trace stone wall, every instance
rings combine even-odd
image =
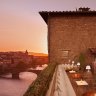
[[[56,16],[56,15],[54,16],[49,16],[48,21],[48,32],[49,38],[48,36],[49,46],[49,56],[50,62],[54,62],[63,63],[68,62],[69,59],[72,60],[76,59],[79,55],[81,53],[87,54],[86,57],[89,61],[90,62],[92,62],[92,59],[89,58],[91,57],[90,52],[88,55],[88,48],[95,48],[96,46],[96,16],[74,16],[76,15],[72,16],[58,16],[60,15]]]

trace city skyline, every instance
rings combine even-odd
[[[38,12],[41,11],[61,11],[72,10],[76,10],[76,8],[83,7],[88,7],[92,9],[90,10],[96,10],[95,4],[96,6],[96,1],[94,0],[59,0],[40,0],[13,0],[1,0],[0,3],[0,38],[0,51],[23,51],[27,50],[33,52],[47,53],[47,25],[41,17]]]

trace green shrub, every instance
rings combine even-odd
[[[79,58],[78,62],[79,61],[81,65],[79,66],[81,66],[81,70],[84,70],[85,66],[85,58],[86,58],[84,54],[82,53],[80,53],[78,60]]]

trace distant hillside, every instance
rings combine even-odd
[[[48,54],[41,53],[29,52],[28,53],[29,55],[40,56],[48,56]]]

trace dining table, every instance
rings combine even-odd
[[[96,96],[96,79],[94,78],[96,75],[94,76],[90,71],[89,73],[85,72],[76,72],[74,73],[66,72],[68,76],[74,90],[76,94],[76,96]]]

